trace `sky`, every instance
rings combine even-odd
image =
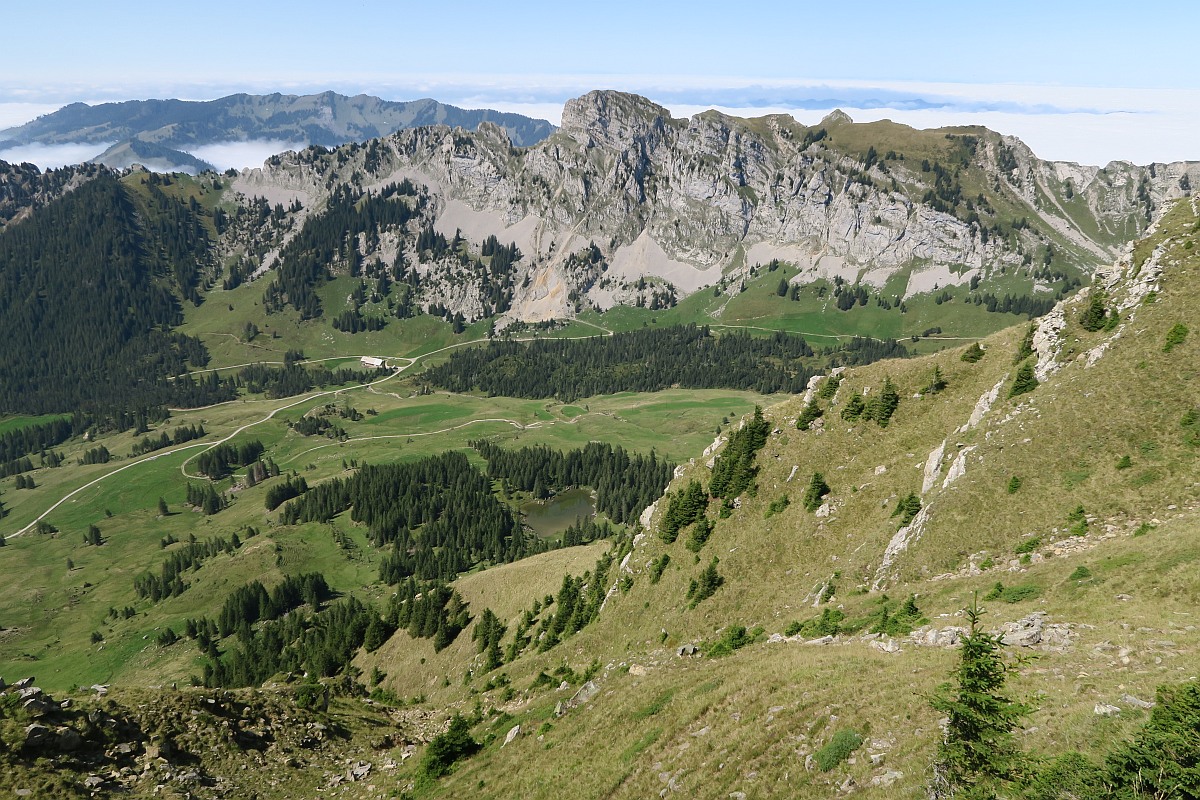
[[[0,8],[8,35],[0,55],[0,128],[21,123],[68,103],[171,97],[208,100],[238,91],[304,93],[328,90],[402,100],[429,96],[455,105],[516,111],[558,122],[564,100],[596,88],[615,88],[646,95],[682,117],[713,106],[745,117],[783,111],[810,125],[838,106],[860,121],[888,118],[920,127],[978,123],[1022,138],[1042,157],[1096,164],[1200,159],[1200,76],[1185,38],[1200,29],[1200,2],[1014,1],[1005,4],[954,2],[706,2],[422,2],[347,0],[341,3],[207,0],[203,5],[115,0],[105,3],[44,0]]]

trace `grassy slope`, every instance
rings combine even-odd
[[[69,499],[46,518],[61,531],[53,537],[28,534],[9,540],[0,557],[10,588],[0,600],[0,627],[11,630],[0,633],[0,676],[33,671],[48,690],[101,681],[183,680],[198,670],[195,647],[157,648],[152,637],[167,624],[181,632],[185,618],[214,613],[231,589],[257,577],[272,582],[284,574],[315,570],[324,572],[336,589],[379,599],[385,590],[375,585],[378,555],[361,531],[342,518],[333,523],[348,530],[355,547],[341,551],[324,525],[277,528],[262,504],[269,482],[239,493],[230,508],[210,518],[183,509],[188,480],[180,468],[203,447],[126,458],[137,437],[130,432],[101,439],[116,457],[109,464],[84,466],[74,462],[96,444],[73,440],[60,447],[69,466],[32,472],[38,488],[16,492],[12,476],[0,482],[8,514],[2,523],[5,535],[21,529],[60,497],[94,479],[113,475]],[[724,417],[735,419],[771,399],[744,392],[670,390],[653,394],[624,394],[594,398],[568,407],[555,402],[440,395],[418,396],[398,379],[372,390],[356,387],[337,396],[306,401],[246,431],[233,441],[260,439],[283,469],[296,469],[312,483],[342,472],[343,458],[378,462],[417,458],[455,448],[481,436],[496,437],[509,446],[543,443],[569,450],[597,438],[643,453],[653,449],[669,459],[682,460],[707,445]],[[145,570],[156,571],[170,552],[159,549],[159,540],[170,535],[181,541],[240,532],[249,524],[264,532],[232,557],[218,557],[187,579],[194,585],[181,597],[155,605],[135,598],[132,579]],[[202,422],[209,434],[202,442],[210,443],[294,400],[250,400],[174,415],[165,428]],[[346,442],[297,435],[285,422],[330,402],[378,412],[355,422],[330,416],[351,438]],[[84,546],[82,537],[91,523],[99,526],[107,543],[99,548]],[[135,606],[139,614],[130,620],[104,620],[109,607]],[[157,498],[162,497],[174,514],[158,518]],[[93,630],[105,634],[103,646],[88,643]],[[555,570],[551,579],[556,587],[562,572]]]
[[[504,750],[492,747],[443,784],[448,797],[478,787],[481,797],[543,792],[509,764],[537,764],[534,774],[587,774],[589,793],[638,796],[662,787],[664,770],[702,796],[820,794],[845,773],[805,774],[802,757],[844,724],[873,735],[914,791],[932,749],[932,717],[922,697],[943,680],[954,654],[910,647],[889,656],[853,642],[829,650],[760,644],[723,661],[677,661],[670,651],[679,642],[707,639],[728,623],[761,624],[770,632],[815,613],[804,601],[834,572],[848,615],[865,613],[873,599],[852,590],[871,577],[896,523],[888,517],[897,497],[920,488],[920,469],[930,448],[965,421],[979,395],[1011,371],[1011,355],[1022,328],[988,338],[989,356],[969,366],[953,350],[919,361],[875,365],[854,371],[837,398],[891,376],[905,398],[889,429],[835,422],[821,435],[792,430],[796,400],[772,409],[782,429],[761,456],[760,494],[718,527],[702,557],[720,554],[727,585],[695,611],[683,610],[687,582],[700,568],[679,542],[671,548],[673,563],[657,587],[647,585],[643,564],[665,548],[653,538],[634,555],[634,590],[615,598],[600,622],[550,652],[504,668],[522,692],[510,710],[529,730],[548,718],[560,693],[524,691],[536,673],[567,661],[578,670],[600,656],[604,693],[590,705]],[[900,564],[902,581],[889,591],[898,597],[915,590],[928,616],[954,615],[973,589],[985,590],[997,580],[1037,583],[1042,597],[993,610],[993,620],[1009,620],[1043,607],[1056,619],[1091,625],[1070,652],[1048,656],[1021,677],[1017,690],[1046,692],[1032,745],[1096,749],[1139,719],[1099,720],[1089,708],[1126,690],[1147,698],[1157,682],[1181,677],[1198,641],[1185,625],[1197,598],[1194,500],[1193,451],[1183,445],[1178,419],[1191,404],[1195,336],[1168,356],[1160,352],[1165,331],[1193,307],[1195,259],[1177,244],[1183,265],[1173,270],[1156,304],[1142,308],[1095,368],[1073,364],[1022,402],[1000,401],[982,427],[948,442],[980,446],[964,478],[948,491],[930,493],[936,509],[929,528]],[[159,494],[176,510],[183,499],[182,456],[164,456],[151,467],[84,493],[50,519],[63,529],[59,538],[23,537],[0,552],[16,588],[0,606],[4,627],[0,674],[34,672],[49,689],[97,680],[162,681],[196,671],[195,650],[186,644],[162,650],[151,642],[155,630],[216,605],[229,589],[250,578],[320,568],[337,588],[359,588],[374,575],[373,553],[357,531],[350,551],[340,551],[321,525],[266,531],[231,558],[220,556],[193,576],[194,589],[128,620],[105,624],[103,610],[132,602],[132,576],[161,562],[160,536],[219,533],[266,522],[259,486],[219,516],[204,521],[187,511],[158,520],[153,509]],[[357,424],[338,420],[352,436],[405,436],[336,446],[292,434],[277,420],[249,430],[287,467],[308,468],[310,480],[339,471],[341,457],[382,459],[443,450],[482,433],[515,433],[507,422],[418,437],[485,414],[519,420],[521,440],[576,444],[601,436],[642,450],[654,445],[675,459],[700,452],[720,416],[745,414],[756,397],[735,393],[678,393],[591,399],[582,410],[541,402],[472,398],[470,413],[401,390],[394,396],[354,389],[346,395],[355,406],[380,411]],[[1066,513],[1080,503],[1097,516],[1093,537],[1110,521],[1118,536],[1097,550],[1048,560],[1017,576],[1005,572],[931,582],[922,578],[991,555],[1007,559],[1023,536],[1066,528]],[[383,666],[388,686],[407,696],[433,690],[437,701],[468,707],[472,691],[461,679],[474,654],[466,638],[428,664],[402,633],[362,667]],[[590,565],[600,547],[553,554],[463,580],[462,589],[479,609],[489,604],[510,621],[524,603],[513,587],[527,587],[529,600],[556,587],[564,570],[578,573]],[[37,471],[38,490],[5,493],[6,527],[30,519],[48,499],[114,467],[100,465]],[[215,438],[283,403],[253,400],[178,416],[170,426],[203,420]],[[820,468],[828,476],[839,511],[821,524],[797,503],[809,474]],[[943,395],[913,400],[937,362],[951,385]],[[1074,323],[1065,332],[1068,351],[1081,353],[1107,335],[1082,333]],[[110,541],[100,550],[83,547],[80,534],[95,521]],[[1144,538],[1123,535],[1152,514],[1171,519]],[[1196,224],[1184,207],[1163,223],[1166,236]],[[765,521],[764,507],[784,492],[794,501],[783,513]],[[1001,491],[1012,473],[1028,477],[1017,499]],[[1090,566],[1097,579],[1080,585],[1067,577],[1080,563]],[[873,773],[862,756],[849,771],[864,785]],[[132,435],[105,440],[114,453],[127,453]],[[864,707],[857,699],[865,680],[880,707]],[[1097,645],[1130,646],[1129,665]],[[85,646],[91,629],[105,632],[104,646]],[[1128,452],[1136,466],[1118,473],[1115,460]],[[74,441],[63,447],[71,461],[88,446]],[[650,669],[644,676],[624,672],[633,661]],[[1023,412],[1003,425],[996,423],[1019,406]],[[1130,595],[1113,614],[1114,595]]]
[[[884,548],[899,524],[889,516],[898,498],[920,489],[926,455],[945,438],[949,454],[974,444],[965,475],[947,489],[935,488],[923,498],[932,510],[929,526],[898,563],[898,577],[886,587],[894,599],[917,593],[920,607],[939,627],[962,622],[958,613],[974,591],[984,595],[996,582],[1034,586],[1035,595],[1015,604],[987,603],[990,626],[1044,610],[1052,622],[1070,622],[1077,638],[1066,651],[1041,653],[1014,678],[1013,692],[1039,705],[1021,741],[1033,751],[1056,753],[1073,748],[1098,754],[1148,717],[1127,705],[1117,719],[1098,717],[1091,708],[1129,694],[1151,700],[1156,684],[1192,678],[1199,639],[1195,623],[1200,551],[1195,449],[1184,444],[1179,419],[1195,402],[1196,335],[1167,355],[1161,351],[1166,331],[1193,309],[1200,261],[1184,243],[1199,221],[1186,205],[1164,219],[1157,241],[1172,239],[1158,302],[1138,307],[1116,335],[1081,331],[1076,321],[1081,304],[1068,309],[1061,371],[1030,395],[998,402],[978,429],[958,434],[980,394],[1010,374],[1021,327],[987,339],[988,355],[976,365],[964,364],[955,350],[918,361],[874,365],[851,372],[837,399],[891,377],[905,398],[888,429],[831,418],[824,433],[799,433],[789,425],[799,408],[794,399],[770,410],[781,429],[760,455],[759,494],[720,523],[697,564],[681,542],[668,546],[651,537],[633,556],[634,588],[614,599],[600,621],[553,650],[504,667],[516,688],[526,690],[537,671],[565,661],[578,670],[599,657],[601,694],[584,708],[553,721],[551,711],[563,693],[524,690],[508,711],[528,735],[507,748],[489,747],[440,786],[443,796],[548,796],[556,790],[531,776],[573,774],[587,796],[644,796],[671,781],[700,796],[825,796],[849,774],[870,797],[918,793],[938,736],[926,699],[953,665],[954,651],[903,644],[900,654],[884,654],[853,638],[826,649],[785,643],[753,645],[725,660],[679,660],[672,655],[677,643],[711,639],[733,622],[780,632],[790,620],[813,617],[815,589],[831,577],[839,588],[832,602],[854,619],[876,609],[879,595],[855,591],[875,576]],[[844,725],[869,735],[871,752],[887,752],[883,766],[872,768],[865,754],[828,774],[805,771],[804,758]],[[694,611],[685,609],[686,586],[712,555],[719,555],[726,585]],[[836,511],[824,521],[805,512],[797,501],[814,470],[827,474]],[[941,395],[913,399],[937,363],[951,384]],[[1092,516],[1087,537],[1071,537],[1066,516],[1079,504]],[[1031,564],[1016,563],[1015,548],[1032,533],[1046,541]],[[649,586],[644,565],[664,551],[673,561],[657,586]],[[1077,358],[1108,337],[1109,351],[1090,368]],[[764,520],[766,504],[785,493],[794,501],[784,512]],[[888,789],[869,786],[888,766],[905,775]],[[1025,478],[1015,497],[1004,488],[1013,473]],[[1116,462],[1129,453],[1134,467],[1117,471]],[[1071,578],[1080,565],[1091,570],[1088,580]],[[633,662],[649,670],[642,676],[626,671]],[[996,566],[969,574],[989,557]],[[1144,521],[1154,528],[1133,536]]]

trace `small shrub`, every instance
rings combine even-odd
[[[870,400],[866,401],[863,411],[862,416],[877,423],[882,428],[886,428],[898,407],[900,400],[899,392],[891,381],[889,377],[885,376],[884,383],[879,392],[873,395]]]
[[[1144,522],[1131,534],[1135,537],[1143,536],[1155,530],[1155,526],[1149,523]]]
[[[1013,363],[1017,364],[1023,361],[1034,353],[1033,346],[1033,340],[1037,326],[1034,322],[1029,328],[1019,344],[1017,352],[1014,357]]]
[[[787,495],[783,495],[770,503],[766,512],[765,513],[765,518],[769,518],[774,515],[779,513],[786,509],[790,504],[790,500]]]
[[[897,610],[892,610],[889,599],[884,595],[880,604],[880,609],[877,620],[870,628],[869,633],[878,633],[893,637],[903,636],[912,632],[913,628],[927,621],[922,615],[915,602],[915,596],[910,595],[907,601]]]
[[[1091,571],[1085,565],[1080,565],[1073,571],[1069,577],[1069,580],[1076,581],[1086,580],[1092,577]]]
[[[1032,363],[1027,361],[1019,367],[1009,392],[1008,398],[1012,398],[1033,391],[1039,384],[1034,372],[1034,367]]]
[[[731,625],[726,628],[720,639],[708,646],[706,653],[709,657],[714,658],[726,656],[754,642],[756,634],[752,631],[748,632],[744,626],[738,625]],[[756,629],[760,634],[762,629]]]
[[[863,744],[863,737],[851,729],[844,729],[835,733],[828,743],[814,753],[814,759],[819,769],[823,772],[828,772],[842,763],[856,750]]]
[[[1086,517],[1086,512],[1083,506],[1079,505],[1073,511],[1069,513],[1067,519],[1070,524],[1069,531],[1072,536],[1085,536],[1088,532],[1088,523]]]
[[[1007,587],[1001,582],[997,582],[992,589],[983,599],[987,601],[999,600],[1006,603],[1013,604],[1038,597],[1041,593],[1041,587],[1034,584],[1024,584],[1016,586]]]
[[[1015,553],[1019,555],[1021,554],[1030,553],[1037,549],[1042,544],[1042,537],[1038,536],[1034,536],[1027,539],[1018,545],[1015,549]]]
[[[797,631],[808,638],[817,638],[825,636],[835,636],[843,630],[841,624],[845,619],[845,614],[839,609],[826,607],[822,612],[820,616],[804,622]]]
[[[846,421],[850,422],[857,421],[863,414],[866,407],[866,403],[861,394],[855,393],[847,402],[841,413],[841,418]]]
[[[1022,480],[1019,476],[1013,475],[1009,481],[1006,488],[1008,494],[1015,494],[1020,488],[1022,484]]]
[[[447,731],[435,736],[428,745],[420,763],[418,773],[421,779],[432,780],[448,774],[454,763],[473,754],[480,749],[480,744],[471,737],[469,723],[460,714],[455,714]]]
[[[796,426],[798,430],[805,431],[809,430],[812,424],[824,414],[823,410],[814,402],[809,402],[802,410],[797,420]]]
[[[922,391],[923,394],[937,394],[947,388],[948,384],[939,367],[935,364],[930,382]]]
[[[661,578],[664,571],[670,562],[670,555],[664,553],[652,562],[650,572],[650,581],[651,585],[657,584]]]
[[[1104,302],[1104,295],[1097,289],[1093,289],[1088,305],[1080,315],[1079,322],[1082,328],[1089,332],[1095,332],[1101,330],[1107,322],[1109,313]]]
[[[702,571],[698,577],[690,582],[689,589],[687,594],[688,608],[694,608],[701,602],[711,596],[724,584],[724,578],[716,571],[720,560],[715,556],[708,566]]]
[[[990,556],[979,563],[978,568],[985,571],[992,568],[994,565],[994,561]]]
[[[1123,470],[1131,468],[1133,466],[1130,454],[1126,454],[1119,459],[1116,465],[1116,470]]]
[[[704,546],[710,537],[715,527],[714,523],[706,518],[701,518],[694,526],[685,544],[686,548],[694,552],[699,552]]]
[[[833,400],[844,377],[840,373],[837,375],[833,375],[829,377],[822,383],[821,387],[817,392],[817,397],[827,400]]]
[[[1169,353],[1177,346],[1181,344],[1186,340],[1189,330],[1186,326],[1181,323],[1176,323],[1167,333],[1166,339],[1162,352]]]
[[[966,349],[961,356],[961,361],[968,363],[976,363],[984,357],[985,352],[978,342],[974,342]]]
[[[901,516],[900,527],[908,526],[921,510],[922,506],[919,496],[915,493],[911,493],[899,502],[891,515],[892,517]]]

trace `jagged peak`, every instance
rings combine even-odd
[[[589,144],[605,143],[624,144],[640,133],[672,121],[670,111],[642,96],[613,90],[594,90],[580,97],[568,100],[564,106],[560,128],[561,132],[582,143]]]

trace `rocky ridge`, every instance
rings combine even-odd
[[[778,258],[804,267],[796,281],[838,277],[881,287],[895,274],[910,270],[905,295],[1021,270],[1031,274],[1030,256],[1053,252],[1055,266],[1087,273],[1113,259],[1167,201],[1183,195],[1200,175],[1200,163],[1139,166],[1117,161],[1103,168],[1043,161],[1018,140],[976,127],[919,132],[886,123],[857,125],[839,113],[808,129],[785,115],[744,120],[709,111],[684,120],[642,97],[601,90],[567,102],[559,131],[534,147],[516,150],[503,129],[485,122],[475,133],[439,125],[398,132],[367,148],[349,146],[332,153],[286,153],[240,176],[235,187],[244,194],[288,193],[318,208],[330,185],[349,180],[366,189],[405,177],[429,187],[438,229],[478,243],[491,234],[521,247],[537,301],[524,311],[530,317],[570,314],[572,292],[603,309],[627,297],[619,286],[647,276],[672,285],[683,295],[717,283],[733,293],[750,267]],[[563,269],[570,257],[593,242],[604,253],[607,282]]]

